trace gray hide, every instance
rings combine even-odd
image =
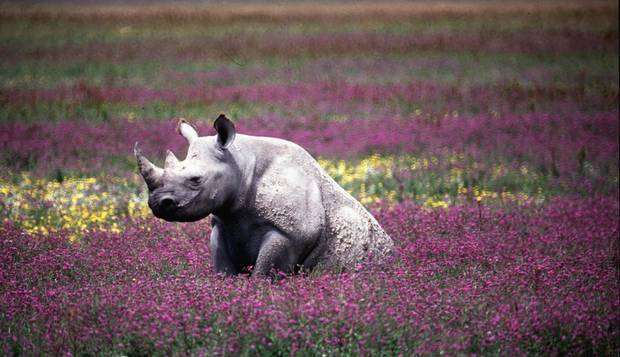
[[[188,141],[189,147],[186,159],[180,162],[169,150],[163,170],[154,165],[142,155],[136,143],[135,152],[140,172],[149,187],[149,204],[155,216],[170,221],[195,221],[212,215],[211,249],[216,271],[235,275],[252,266],[252,275],[265,275],[279,271],[287,273],[318,268],[337,271],[354,268],[357,264],[372,260],[379,261],[393,250],[393,242],[373,217],[362,205],[335,182],[302,147],[286,140],[237,134],[232,122],[221,114],[214,123],[217,134],[213,136],[199,137],[194,128],[182,119],[177,129]]]

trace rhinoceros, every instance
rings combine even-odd
[[[148,204],[155,216],[168,221],[187,222],[196,221],[211,215],[212,228],[210,246],[216,272],[238,275],[251,266],[251,275],[262,276],[318,269],[344,271],[370,261],[379,262],[393,251],[393,242],[376,220],[363,206],[332,179],[309,153],[297,144],[283,139],[237,134],[233,122],[222,114],[213,123],[217,135],[200,137],[194,127],[181,118],[176,129],[187,141],[189,146],[185,160],[179,161],[169,149],[163,168],[157,167],[143,156],[136,141],[134,149],[139,171],[147,185],[149,193]]]

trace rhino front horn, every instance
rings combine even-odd
[[[142,154],[137,141],[134,146],[134,154],[137,160],[139,171],[141,175],[144,179],[146,183],[149,190],[152,191],[158,187],[159,187],[163,173],[163,170],[152,163],[145,157]]]

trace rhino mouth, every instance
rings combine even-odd
[[[208,216],[208,214],[204,215],[185,215],[167,214],[161,215],[155,214],[155,216],[166,221],[171,222],[194,222],[202,219]]]
[[[199,220],[208,216],[209,212],[203,212],[195,206],[195,199],[197,195],[183,199],[178,200],[171,196],[163,195],[162,196],[158,195],[157,197],[153,197],[149,201],[149,205],[154,215],[159,218],[171,222],[191,222]]]
[[[187,210],[182,208],[171,210],[164,210],[152,209],[153,214],[157,217],[161,219],[165,220],[169,222],[194,222],[202,219],[208,216],[210,213],[201,213]]]

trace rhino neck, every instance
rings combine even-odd
[[[242,210],[248,206],[248,200],[250,200],[253,194],[254,179],[257,159],[254,153],[249,150],[246,150],[243,144],[243,135],[237,135],[237,139],[229,149],[234,159],[236,168],[239,172],[239,182],[238,189],[231,196],[229,201],[217,212],[213,213],[217,215],[230,215]]]

